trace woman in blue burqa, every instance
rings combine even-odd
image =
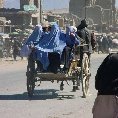
[[[20,56],[23,57],[28,57],[30,55],[31,51],[31,47],[34,47],[39,41],[42,36],[43,32],[42,26],[41,25],[37,25],[34,29],[34,30],[31,35],[30,35],[28,39],[26,39],[23,46],[20,51]]]
[[[69,66],[71,55],[72,48],[76,45],[79,45],[80,43],[80,42],[79,38],[76,33],[77,29],[75,27],[71,26],[67,26],[66,29],[66,33],[62,32],[57,24],[55,23],[52,27],[48,37],[44,39],[43,37],[39,42],[37,49],[38,49],[38,53],[41,53],[37,55],[40,57],[38,57],[43,65],[43,68],[49,71],[54,72],[56,73],[58,69],[59,67],[60,69],[60,63],[61,65],[64,61],[64,66],[67,70],[69,67]],[[63,56],[63,55],[65,55],[64,59]]]
[[[52,30],[47,33],[46,31],[46,33],[41,31],[37,31],[37,33],[39,34],[35,34],[35,36],[37,35],[38,37],[39,38],[34,37],[33,33],[31,36],[30,36],[27,42],[28,45],[29,41],[31,43],[32,41],[35,49],[35,51],[33,57],[34,59],[39,61],[42,65],[42,69],[46,71],[51,71],[50,69],[52,68],[56,70],[57,70],[57,69],[60,65],[60,57],[64,48],[66,45],[66,39],[63,34],[58,25],[56,23],[52,25],[51,29]],[[29,39],[33,39],[33,40],[28,41],[30,40]],[[37,42],[35,39],[38,39]],[[36,30],[40,30],[39,28]],[[53,65],[52,63],[53,60]],[[40,39],[39,37],[40,35]]]
[[[33,44],[35,48],[35,53],[34,51],[33,57],[34,59],[39,61],[41,64],[39,65],[42,65],[42,70],[49,71],[56,73],[59,67],[60,67],[61,61],[62,52],[66,52],[62,50],[66,49],[66,47],[70,47],[72,50],[73,45],[75,44],[79,44],[79,40],[77,38],[75,34],[75,29],[69,26],[67,29],[66,33],[62,32],[57,24],[56,23],[52,25],[51,30],[51,31],[47,33],[43,32],[42,28],[41,26],[36,28],[35,29],[27,41],[26,44],[32,43]]]
[[[62,55],[61,59],[62,58],[61,60],[63,65],[64,65],[64,71],[68,71],[70,64],[70,60],[74,59],[73,58],[72,53],[72,49],[76,48],[74,47],[80,44],[80,40],[76,33],[77,30],[76,27],[72,26],[67,26],[66,29],[66,36],[65,34],[66,38],[66,45],[63,51]]]

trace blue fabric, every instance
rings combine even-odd
[[[31,49],[27,46],[29,45],[23,45],[23,46],[20,51],[20,56],[23,57],[28,57],[30,55],[31,51]]]
[[[69,26],[67,27],[66,28],[66,44],[70,47],[72,48],[75,44],[78,45],[80,44],[80,40],[79,40],[75,31],[73,28],[74,27]]]
[[[63,50],[66,45],[66,38],[64,34],[63,32],[62,34],[62,32],[57,24],[55,22],[52,27],[50,33],[45,33],[47,34],[43,35],[39,42],[39,44],[34,47],[38,50],[36,52],[37,54],[37,58],[35,59],[39,60],[41,60],[39,61],[43,64],[43,68],[46,70],[49,64],[48,56],[48,52],[56,52],[60,54],[60,56]]]
[[[62,32],[57,24],[55,23],[52,27],[50,33],[45,35],[46,36],[43,36],[39,42],[39,43],[36,47],[38,48],[36,49],[46,52],[59,52],[59,53],[63,51],[63,49],[66,45],[66,39],[64,39],[63,35],[62,37]]]
[[[32,44],[31,43],[35,44],[36,43],[40,40],[41,36],[42,36],[43,30],[41,25],[37,25],[32,33],[27,40],[25,44],[28,45]]]
[[[29,37],[24,43],[23,47],[22,47],[20,52],[20,56],[24,57],[28,57],[31,52],[31,48],[30,50],[28,46],[31,45],[29,46],[33,45],[33,46],[38,43],[41,37],[43,32],[42,27],[41,25],[37,25],[32,33]]]
[[[42,26],[36,26],[33,32],[28,39],[25,44],[26,45],[32,44],[33,43],[35,47],[36,51],[35,49],[34,58],[35,60],[39,60],[43,65],[44,70],[47,70],[48,64],[49,66],[48,53],[51,52],[56,52],[60,54],[61,57],[61,55],[63,50],[66,45],[66,44],[73,45],[76,43],[79,44],[79,40],[75,37],[77,36],[71,36],[70,34],[74,32],[74,30],[70,27],[68,27],[66,33],[62,32],[58,25],[56,24],[57,23],[53,24],[50,32],[44,32],[43,33]],[[36,43],[37,45],[35,45]],[[37,43],[38,41],[38,44]]]

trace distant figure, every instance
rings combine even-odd
[[[97,40],[98,50],[98,55],[100,52],[100,50],[103,54],[103,50],[102,41],[102,37],[100,36]]]
[[[96,37],[94,33],[94,31],[92,31],[91,36],[91,44],[93,48],[92,49],[94,53],[96,46],[97,43],[96,38]]]
[[[95,77],[95,87],[98,92],[97,99],[96,97],[95,101],[92,112],[93,112],[93,118],[118,118],[118,53],[113,53],[115,54],[109,54],[104,60],[100,66],[97,71],[97,73]]]
[[[7,49],[5,48],[2,50],[3,54],[3,58],[7,58],[8,57],[7,53]]]
[[[111,50],[112,46],[112,40],[111,36],[107,36],[108,42],[108,46]]]
[[[16,40],[14,40],[13,49],[13,57],[16,62],[16,57],[19,56],[19,51],[20,43]]]
[[[109,42],[107,37],[106,34],[103,34],[102,42],[103,50],[104,53],[108,53],[109,51]]]

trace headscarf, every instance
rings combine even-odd
[[[72,48],[74,45],[75,44],[79,45],[80,43],[79,39],[78,38],[76,33],[77,29],[73,26],[67,26],[66,29],[66,44],[70,47]]]

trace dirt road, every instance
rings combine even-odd
[[[35,94],[32,100],[28,100],[26,86],[26,74],[25,76],[26,71],[27,61],[20,61],[20,60],[15,62],[13,61],[0,61],[0,117],[5,118],[92,118],[92,108],[97,92],[94,87],[94,77],[96,73],[98,67],[106,55],[102,54],[98,55],[99,54],[94,54],[91,61],[92,65],[91,70],[92,75],[90,81],[90,96],[89,96],[85,99],[86,98],[82,98],[82,94],[81,85],[79,90],[75,92],[72,92],[72,82],[69,82],[69,86],[65,81],[64,91],[60,91],[59,89],[60,83],[54,82],[55,83],[47,82],[43,82],[42,81],[41,86],[35,88]],[[64,94],[69,95],[74,95],[74,97],[68,98],[63,98],[63,96],[60,100],[59,96]]]

